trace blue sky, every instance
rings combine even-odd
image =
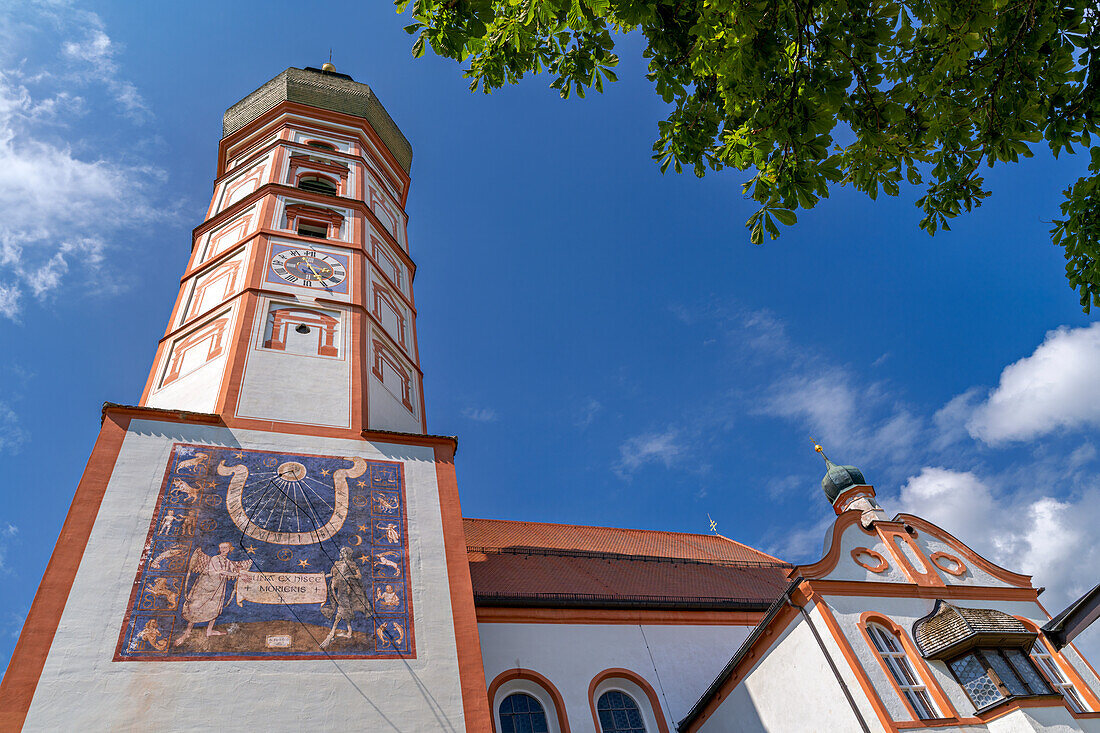
[[[648,155],[664,109],[644,78],[638,38],[622,39],[620,80],[603,95],[565,102],[538,77],[488,96],[468,92],[457,65],[435,57],[412,60],[402,18],[385,2],[325,3],[69,3],[9,3],[0,22],[0,469],[0,668],[6,665],[95,438],[102,402],[136,403],[172,305],[191,239],[209,201],[222,111],[287,66],[320,65],[332,50],[337,68],[371,85],[414,146],[410,236],[430,432],[459,435],[459,482],[465,515],[704,532],[709,512],[723,534],[796,562],[817,559],[831,510],[820,493],[822,466],[809,437],[822,441],[833,459],[861,466],[888,512],[912,511],[939,523],[997,562],[1034,575],[1051,613],[1100,580],[1098,455],[1100,324],[1081,313],[1047,233],[1063,188],[1085,170],[1083,160],[1045,155],[989,173],[994,196],[934,239],[917,230],[916,192],[874,202],[840,189],[776,241],[754,248],[742,225],[753,209],[740,195],[741,174],[662,176]],[[1081,637],[1099,658],[1096,629]]]

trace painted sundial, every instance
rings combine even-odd
[[[408,572],[408,545],[402,464],[347,456],[319,456],[176,444],[171,454],[117,648],[115,660],[163,660],[219,658],[412,658],[415,654]]]

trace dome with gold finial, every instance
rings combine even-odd
[[[827,471],[821,482],[823,490],[830,503],[834,503],[839,496],[846,490],[854,486],[867,485],[866,480],[860,469],[854,466],[846,465],[836,465],[826,456],[821,445],[815,443],[815,451],[821,454],[826,463]]]

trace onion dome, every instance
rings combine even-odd
[[[1016,618],[999,610],[958,607],[939,599],[931,613],[915,622],[913,626],[913,638],[925,659],[943,659],[956,656],[977,646],[1021,648],[1029,649],[1037,636]]]
[[[815,443],[815,450],[822,455],[826,463],[827,471],[821,482],[824,493],[831,504],[846,490],[854,486],[868,485],[859,467],[834,464],[824,453],[823,448]]]

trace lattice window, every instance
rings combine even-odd
[[[949,662],[949,667],[977,709],[982,710],[1011,698],[1051,694],[1051,689],[1022,650],[1010,648],[985,648],[974,650]]]
[[[646,729],[639,706],[629,695],[617,690],[611,690],[600,696],[597,706],[597,713],[602,733],[646,733]]]
[[[542,705],[537,699],[527,693],[513,693],[502,701],[499,708],[499,714],[501,725],[501,733],[548,733],[549,729],[546,715]]]
[[[1052,687],[1063,696],[1071,709],[1075,712],[1083,713],[1088,711],[1075,687],[1065,676],[1056,661],[1040,641],[1036,641],[1030,656],[1034,661]]]
[[[899,690],[905,697],[914,711],[920,719],[931,719],[939,717],[938,713],[926,686],[912,665],[908,656],[897,637],[890,631],[875,624],[868,624],[867,631],[876,650],[884,662]]]

